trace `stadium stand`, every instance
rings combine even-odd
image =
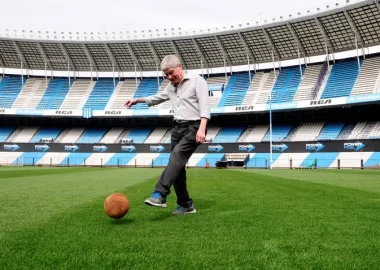
[[[40,142],[44,140],[48,140],[47,141],[51,140],[52,143],[57,137],[61,131],[61,129],[59,128],[46,128],[40,127],[34,136],[30,141],[32,143]]]
[[[349,96],[352,90],[359,73],[359,69],[357,61],[349,59],[350,60],[342,60],[341,62],[337,63],[333,66],[330,74],[325,88],[321,96],[321,99],[324,99],[336,97],[342,97]]]
[[[223,127],[218,134],[213,140],[214,143],[222,143],[237,142],[244,129],[243,127]]]
[[[286,141],[314,141],[315,139],[320,133],[325,123],[321,122],[316,122],[314,123],[301,123],[300,125],[293,129],[293,130],[288,136],[285,140]]]
[[[251,82],[244,99],[242,103],[243,106],[250,105],[254,103],[254,100],[256,96],[260,89],[260,83],[263,76],[263,72],[257,72]]]
[[[85,130],[81,136],[77,141],[77,143],[88,143],[86,144],[94,143],[98,143],[107,131],[106,128],[89,128]]]
[[[170,100],[166,101],[156,106],[157,108],[164,109],[170,109],[172,106],[171,102],[169,101]],[[166,79],[164,80],[163,80],[158,91],[157,92],[157,93],[161,93],[166,88],[170,82],[170,81]]]
[[[99,142],[102,143],[116,143],[118,139],[124,130],[124,128],[120,127],[114,127],[109,130]]]
[[[106,132],[106,128],[62,128],[28,127],[21,126],[16,128],[10,127],[4,127],[0,128],[0,137],[3,141],[16,142],[40,142],[43,138],[47,139],[49,138],[58,143],[108,143],[106,144],[120,143],[124,138],[124,142],[152,144],[157,143],[170,143],[171,127],[143,128],[132,128],[114,127]],[[292,142],[338,140],[375,139],[379,139],[380,125],[379,121],[351,123],[337,122],[328,123],[320,122],[302,122],[295,126],[283,124],[273,126],[272,136],[274,142]],[[265,142],[269,141],[269,125],[264,124],[245,127],[225,127],[209,126],[206,138],[206,143],[232,143],[236,142],[253,143]]]
[[[211,77],[207,78],[207,82],[209,86],[209,90],[212,85],[224,85],[224,89],[228,84],[231,76],[227,75],[228,76],[209,76]],[[218,96],[214,91],[212,96],[209,97],[210,107],[210,108],[217,107],[219,103],[222,96],[222,91]]]
[[[55,79],[51,79],[46,90],[43,94],[37,107],[37,109],[59,109],[61,106],[69,90],[73,83],[73,80],[70,81],[70,86],[68,78],[57,78]]]
[[[380,57],[369,58],[364,60],[357,79],[350,95],[356,95],[373,93],[377,91],[379,86],[380,80]]]
[[[162,82],[162,78],[156,79],[158,78],[146,78],[141,81],[141,82],[137,88],[133,96],[133,98],[139,98],[148,96],[156,94],[159,88],[159,86]],[[132,108],[136,110],[141,109],[146,109],[148,108],[147,104],[143,103],[138,103],[140,104],[133,105]]]
[[[68,92],[60,108],[65,110],[68,109],[82,109],[94,87],[96,83],[96,81],[92,81],[88,79],[77,79],[72,85],[72,86]]]
[[[12,133],[14,129],[13,127],[0,127],[0,142],[6,142],[8,138]]]
[[[107,105],[105,109],[107,110],[124,109],[124,105],[126,101],[126,100],[130,99],[133,95],[141,80],[127,79],[123,81],[119,81],[117,85],[115,90],[109,100]]]
[[[159,142],[162,143],[170,143],[171,141],[171,133],[172,129],[168,129],[168,130],[163,136]]]
[[[272,128],[272,141],[276,142],[280,142],[284,140],[288,135],[292,128],[292,125],[282,124],[284,125],[274,125]],[[270,132],[268,131],[263,140],[265,142],[271,141],[270,140]]]
[[[337,54],[355,48],[355,38],[360,37],[359,45],[365,48],[362,53],[370,52],[370,46],[379,45],[378,2],[361,1],[348,7],[343,16],[341,9],[284,22],[280,22],[260,28],[251,27],[241,31],[231,30],[227,33],[215,33],[178,39],[127,41],[120,43],[112,41],[71,41],[64,44],[44,40],[0,39],[0,51],[3,69],[17,68],[24,53],[32,64],[24,76],[0,75],[0,106],[4,127],[0,128],[0,140],[8,142],[39,142],[44,139],[51,139],[61,143],[144,143],[149,144],[170,143],[171,128],[168,116],[171,105],[169,101],[158,105],[153,109],[166,109],[156,115],[154,111],[123,111],[126,100],[132,97],[142,97],[162,92],[169,82],[161,77],[143,77],[143,72],[157,72],[157,62],[150,60],[171,53],[179,54],[187,70],[207,70],[206,78],[209,86],[210,104],[216,117],[212,121],[207,134],[207,142],[220,144],[239,142],[250,144],[269,141],[269,132],[267,103],[274,103],[280,112],[274,110],[273,142],[286,142],[282,145],[300,142],[297,151],[305,151],[305,141],[337,144],[343,152],[318,153],[313,149],[308,153],[274,153],[272,159],[274,166],[289,166],[290,160],[294,161],[293,165],[308,168],[315,166],[317,158],[319,167],[337,166],[339,158],[344,166],[362,166],[360,161],[351,159],[344,143],[359,143],[367,139],[380,139],[380,123],[377,115],[369,115],[367,120],[362,114],[366,105],[377,106],[380,89],[380,55],[362,55],[358,49],[358,57],[340,60]],[[26,164],[46,164],[52,158],[57,165],[122,165],[165,166],[168,160],[168,153],[49,153],[45,154],[21,153],[15,152],[5,155],[16,163],[20,158]],[[117,68],[122,77],[124,72],[141,72],[139,78],[103,78],[96,73],[96,79],[57,77],[34,77],[32,69],[43,71],[47,62],[32,58],[49,60],[52,71],[67,71],[66,64],[69,59],[73,74],[93,72],[91,62],[100,64],[95,73],[110,72]],[[253,167],[269,167],[269,153],[253,153],[216,154],[212,153],[196,153],[189,164],[200,166],[211,165],[220,159],[243,160]],[[64,120],[76,128],[68,128],[54,118],[65,118],[65,115],[34,112],[33,109],[46,110],[79,110],[71,117]],[[379,165],[373,159],[379,159],[379,154],[360,150],[361,163],[371,166]],[[118,110],[123,115],[116,120],[112,114],[98,111],[91,115],[78,111],[87,108],[94,110]],[[327,99],[341,98],[322,105],[313,107],[318,99]],[[50,47],[44,55],[31,44]],[[51,126],[56,120],[62,127],[48,131],[44,124]],[[215,68],[221,69],[224,65],[224,74],[209,74]],[[337,105],[348,114],[337,117]],[[314,56],[325,58],[323,62],[311,63]],[[144,104],[138,104],[132,108],[139,110],[149,108]],[[247,64],[254,67],[255,71],[248,72],[242,67]],[[252,105],[246,112],[234,106]],[[17,44],[23,49],[16,54],[11,52]],[[275,71],[261,68],[272,64],[277,67]],[[294,60],[291,67],[282,66],[286,60]],[[110,130],[104,128],[96,130],[92,126],[109,126]],[[84,51],[82,47],[88,47],[93,59]],[[112,54],[112,65],[106,65],[105,59],[111,58]],[[111,51],[103,55],[105,44]],[[284,104],[285,110],[280,104],[293,101],[298,104]],[[323,142],[342,139],[346,142]],[[226,65],[232,66],[229,73]],[[145,128],[142,123],[151,123]],[[20,125],[15,129],[6,126],[15,126]],[[356,112],[352,107],[360,107]],[[231,124],[240,128],[230,128]],[[252,107],[256,112],[250,113]]]
[[[159,143],[167,132],[168,130],[168,128],[155,128],[146,139],[144,142],[145,143]]]
[[[211,126],[208,129],[208,131],[206,137],[206,141],[211,142],[213,142],[216,136],[217,136],[221,129],[219,127],[215,127]]]
[[[356,125],[351,134],[349,137],[349,139],[368,139],[371,135],[372,137],[372,132],[375,130],[377,130],[378,122],[361,122]]]
[[[7,141],[10,142],[26,143],[30,142],[31,138],[35,135],[38,129],[38,127],[19,127],[9,136]]]
[[[354,129],[356,124],[352,123],[349,123],[345,125],[341,131],[337,138],[337,140],[346,140],[350,138],[350,136]]]
[[[328,69],[326,64],[311,65],[303,69],[303,75],[301,79],[299,66],[285,68],[275,72],[263,72],[251,73],[252,78],[250,82],[248,72],[238,73],[226,77],[224,74],[214,75],[208,78],[209,85],[225,85],[222,95],[210,95],[210,107],[218,107],[261,104],[269,103],[269,98],[272,94],[272,102],[277,103],[347,96],[354,96],[373,93],[380,91],[380,72],[378,72],[380,65],[380,57],[370,57],[362,62],[362,67],[359,72],[357,61],[350,59],[342,61],[333,65]],[[114,90],[114,80],[110,78],[101,78],[96,81],[85,79],[70,79],[70,88],[68,78],[24,78],[24,87],[20,90],[20,76],[11,76],[4,78],[0,84],[0,95],[3,108],[44,109],[78,109],[89,108],[97,110],[125,109],[124,105],[126,100],[132,97],[139,97],[156,94],[164,90],[170,81],[154,78],[146,78],[141,81],[133,79],[126,79],[121,81],[115,80],[116,87]],[[170,109],[172,104],[168,101],[155,107],[161,109]],[[148,108],[146,104],[137,104],[137,109],[144,109]],[[158,81],[161,86],[157,92]]]
[[[370,133],[367,138],[370,139],[380,139],[380,122],[377,122]]]
[[[22,81],[22,80],[21,76],[8,76],[10,77],[5,77],[1,80],[0,85],[0,108],[11,108],[14,102],[17,98],[21,91],[23,87],[22,83],[26,84],[26,80]]]
[[[323,128],[320,134],[319,135],[316,139],[317,140],[334,140],[338,137],[344,126],[344,123],[327,123]]]
[[[274,86],[272,90],[271,100],[270,99],[266,102],[268,103],[271,101],[274,103],[288,102],[292,101],[297,90],[301,80],[301,76],[299,67],[291,67],[289,68],[285,68],[280,71]],[[304,67],[301,69],[304,70]]]
[[[321,79],[324,75],[325,69],[324,70],[324,65],[311,65],[313,66],[308,66],[304,71],[301,82],[299,86],[296,94],[293,100],[293,101],[308,100],[313,100],[315,97],[318,90],[319,85],[318,82],[320,83]]]
[[[252,127],[248,127],[241,136],[238,141],[239,142],[261,142],[268,131],[269,127],[269,125],[259,125]]]
[[[61,133],[57,138],[55,141],[55,142],[60,143],[76,143],[84,131],[86,129],[82,128],[73,128],[69,129],[66,129],[63,131]]]
[[[256,104],[263,104],[267,103],[268,100],[272,89],[277,78],[278,74],[278,72],[270,71],[272,72],[267,73],[263,73],[259,84],[257,93],[253,103]]]
[[[108,79],[102,78],[98,80],[97,81],[88,98],[84,106],[84,108],[89,108],[99,110],[104,110],[104,109],[109,101],[110,96],[113,94],[114,90],[114,83],[118,84],[118,79],[112,80],[114,79]]]
[[[26,82],[19,95],[13,104],[12,107],[13,108],[33,109],[37,108],[38,104],[39,104],[44,93],[47,88],[48,84],[49,86],[50,79],[40,78],[29,78]]]
[[[144,142],[150,134],[152,131],[152,129],[150,128],[135,128],[131,129],[126,138],[125,136],[124,139],[130,139],[135,143],[144,143]]]
[[[234,74],[231,76],[220,100],[217,107],[232,106],[236,106],[241,105],[245,97],[247,91],[250,85],[250,80],[249,73],[247,72],[241,72],[243,73],[238,73]]]

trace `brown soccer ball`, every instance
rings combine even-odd
[[[129,210],[129,201],[127,197],[123,194],[119,193],[113,193],[106,198],[104,202],[104,210],[107,215],[112,218],[117,219],[124,217],[128,212]]]

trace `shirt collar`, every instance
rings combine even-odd
[[[178,88],[178,86],[179,86],[185,81],[191,78],[191,77],[190,73],[185,71],[185,75],[181,82],[180,83],[176,88],[172,83],[170,83],[173,88],[173,89]]]

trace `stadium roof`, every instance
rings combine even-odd
[[[168,38],[135,40],[103,41],[67,41],[0,38],[0,67],[21,69],[21,61],[23,69],[42,70],[62,70],[81,71],[156,71],[162,58],[168,54],[178,54],[186,69],[213,68],[218,67],[243,65],[257,63],[267,63],[272,61],[272,56],[278,61],[315,56],[351,50],[356,48],[356,41],[359,47],[370,47],[380,44],[380,0],[369,0],[310,16],[259,26],[209,34]]]

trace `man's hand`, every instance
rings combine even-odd
[[[196,142],[199,143],[204,143],[206,138],[205,129],[201,127],[200,127],[197,132],[196,137]]]
[[[130,99],[129,101],[128,99],[124,106],[127,106],[125,107],[129,108],[133,105],[139,102],[138,101],[137,99]]]

